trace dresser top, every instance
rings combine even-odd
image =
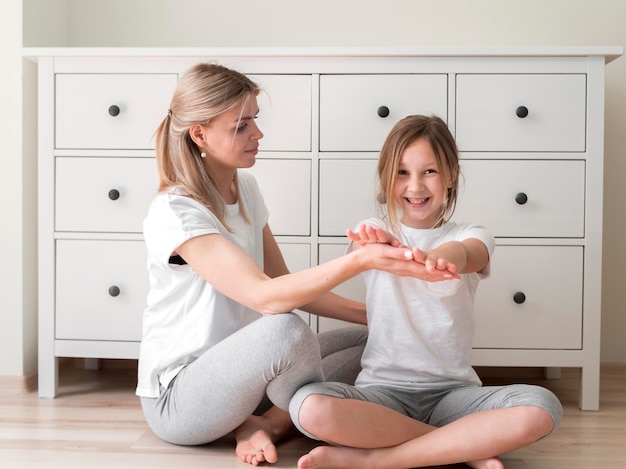
[[[497,47],[481,46],[455,47],[221,47],[217,48],[189,47],[156,48],[148,47],[95,47],[75,47],[23,48],[23,56],[35,61],[40,57],[187,57],[200,56],[223,57],[339,57],[461,57],[577,57],[604,56],[606,64],[623,55],[623,46],[505,46]]]

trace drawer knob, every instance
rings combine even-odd
[[[120,110],[119,106],[115,105],[112,105],[108,108],[108,112],[110,116],[115,117],[119,115],[120,114]]]
[[[109,199],[114,201],[116,200],[120,197],[120,193],[119,191],[115,189],[111,189],[108,194]]]
[[[516,203],[520,204],[518,205],[523,205],[527,203],[528,199],[528,198],[527,194],[523,193],[518,193],[515,198]]]
[[[388,117],[390,113],[390,111],[388,107],[386,106],[381,106],[377,109],[377,113],[379,117],[384,118]]]
[[[117,297],[120,293],[120,289],[118,286],[112,285],[114,286],[109,287],[108,292],[111,297]]]
[[[513,301],[517,304],[522,304],[525,302],[526,298],[525,294],[522,292],[516,292],[513,296]]]
[[[524,118],[528,116],[529,112],[527,107],[523,106],[519,106],[516,110],[516,115],[520,118]]]

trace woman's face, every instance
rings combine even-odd
[[[202,148],[207,153],[207,162],[214,166],[221,166],[229,169],[248,168],[254,165],[258,151],[259,140],[264,136],[254,121],[259,111],[256,96],[250,96],[248,100],[212,120],[208,125],[203,126],[204,134],[204,144]]]
[[[432,228],[440,217],[445,199],[444,188],[442,184],[442,175],[433,149],[426,139],[420,138],[406,148],[401,156],[396,180],[395,193],[395,199],[397,206],[402,212],[401,223],[413,228],[426,229]]]

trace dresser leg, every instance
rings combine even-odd
[[[579,404],[580,410],[587,411],[599,411],[599,404],[600,368],[598,364],[581,367],[580,393],[579,398]]]

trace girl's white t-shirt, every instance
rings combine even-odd
[[[217,291],[188,265],[169,264],[170,255],[184,242],[194,237],[209,234],[220,234],[239,246],[263,269],[263,231],[268,219],[268,212],[255,179],[250,173],[238,172],[239,197],[238,204],[227,206],[225,220],[234,232],[229,232],[213,213],[204,206],[189,197],[181,189],[174,189],[158,194],[153,201],[144,223],[144,234],[147,250],[147,264],[150,282],[150,289],[143,317],[143,330],[139,361],[137,396],[159,397],[161,385],[164,389],[183,367],[191,363],[210,348],[228,336],[259,318],[260,314],[240,304]],[[246,222],[240,211],[240,204],[244,205],[250,224]],[[210,264],[211,258],[207,257],[205,262]]]
[[[357,386],[386,385],[408,389],[419,387],[436,387],[461,383],[481,384],[471,365],[471,355],[474,330],[474,297],[480,279],[489,276],[489,265],[478,273],[463,274],[460,281],[429,282],[414,278],[394,275],[378,270],[370,270],[363,274],[367,290],[366,301],[369,335],[362,359],[362,370],[356,382]],[[449,241],[462,241],[469,238],[478,239],[485,244],[491,258],[495,245],[495,239],[484,227],[474,225],[449,222],[438,229],[415,229],[402,225],[399,240],[407,246],[428,250]],[[389,225],[378,219],[370,219],[359,223],[380,227],[390,232]]]

